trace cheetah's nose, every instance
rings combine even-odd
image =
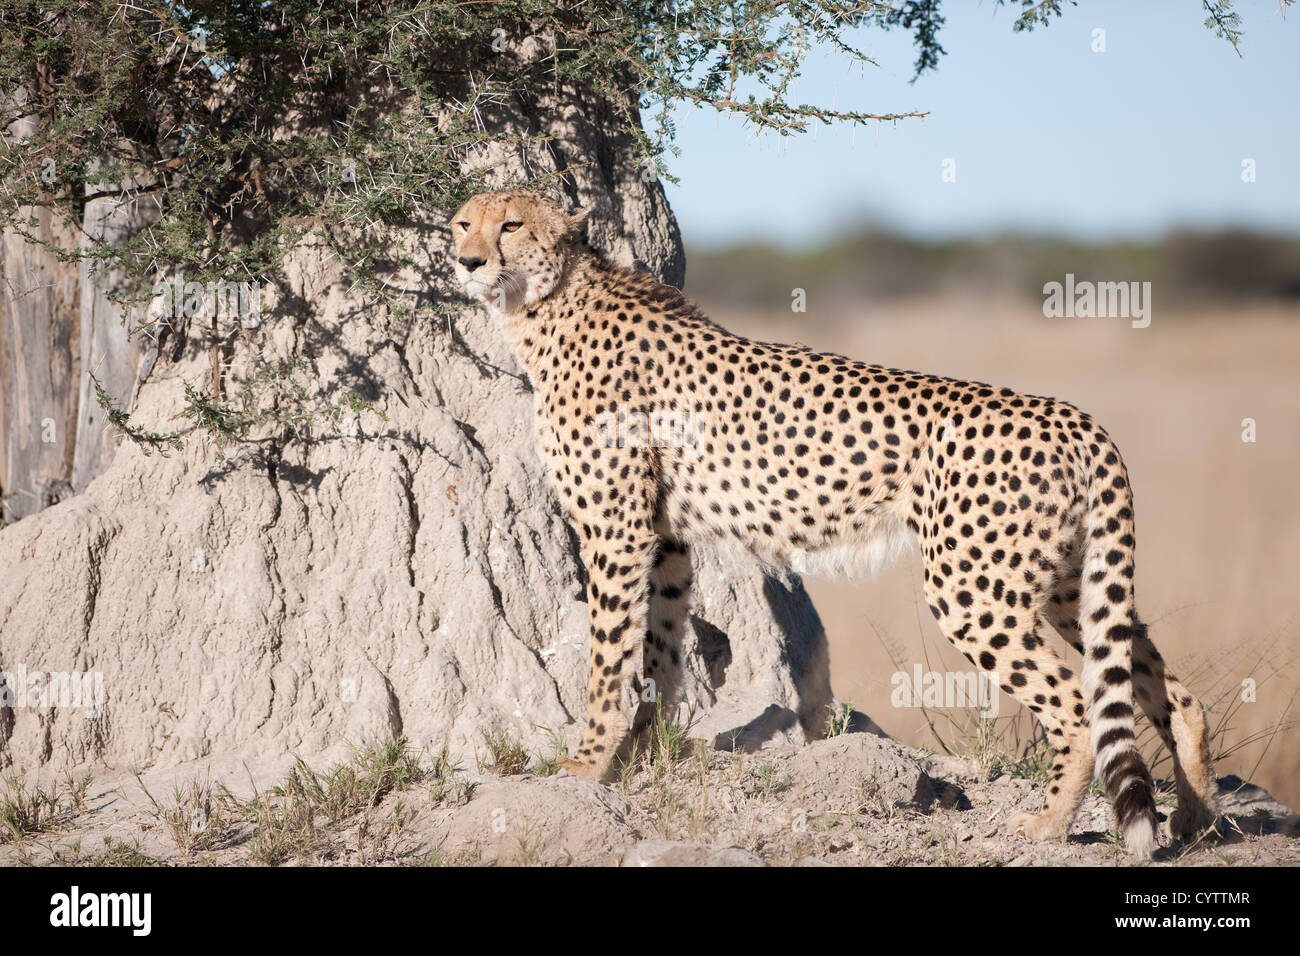
[[[465,257],[463,256],[458,258],[458,262],[465,267],[468,271],[472,272],[486,262],[486,258],[476,257]]]

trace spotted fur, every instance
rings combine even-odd
[[[925,599],[944,633],[965,656],[1035,714],[1056,750],[1043,810],[1012,819],[1012,828],[1035,837],[1064,837],[1096,766],[1131,852],[1148,857],[1157,846],[1152,780],[1135,743],[1134,694],[1174,756],[1180,806],[1174,829],[1187,833],[1215,820],[1215,794],[1203,707],[1167,672],[1134,608],[1134,512],[1128,477],[1117,447],[1091,417],[1064,402],[975,383],[872,365],[798,346],[750,342],[712,323],[676,289],[602,259],[581,244],[581,221],[534,192],[510,191],[475,196],[452,219],[457,276],[500,319],[534,387],[540,452],[582,546],[589,582],[591,659],[586,730],[566,768],[590,778],[609,779],[637,721],[646,719],[646,686],[671,701],[680,668],[680,643],[691,587],[690,546],[703,542],[741,547],[768,564],[806,570],[874,568],[912,541],[923,555]],[[1084,656],[1081,675],[1043,639],[1050,623]],[[673,432],[609,432],[619,417],[630,423],[672,422]]]

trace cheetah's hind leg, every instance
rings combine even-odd
[[[1020,814],[1010,820],[1008,829],[1039,839],[1064,838],[1092,776],[1093,764],[1081,680],[1040,636],[1043,625],[1038,602],[1031,595],[1029,607],[1010,607],[1008,601],[1001,600],[1001,583],[991,589],[962,578],[945,580],[939,588],[927,582],[927,599],[943,633],[970,660],[978,665],[987,677],[997,681],[999,688],[1028,708],[1043,727],[1055,752],[1043,807],[1039,813]]]

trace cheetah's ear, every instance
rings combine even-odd
[[[586,207],[566,216],[567,226],[566,238],[576,240],[585,238],[587,223],[592,211],[592,207]]]

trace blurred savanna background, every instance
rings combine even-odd
[[[930,115],[881,126],[873,135],[826,127],[798,140],[747,136],[744,128],[696,111],[681,116],[674,205],[688,249],[686,290],[718,323],[756,339],[797,342],[876,363],[980,381],[1069,400],[1099,418],[1125,453],[1138,503],[1138,604],[1156,644],[1211,709],[1219,771],[1256,780],[1294,807],[1300,802],[1300,628],[1294,596],[1300,573],[1300,517],[1293,503],[1300,450],[1300,119],[1281,93],[1300,81],[1293,13],[1271,1],[1239,6],[1247,30],[1239,58],[1200,26],[1195,3],[1089,4],[1030,34],[1014,33],[1005,12],[986,5],[948,9],[943,67],[912,82],[905,49],[883,37],[879,73],[849,74],[829,60],[800,80],[816,96]],[[1028,714],[1004,697],[995,723],[983,725],[969,708],[903,708],[890,704],[896,672],[969,670],[969,665],[941,636],[922,600],[919,558],[914,554],[873,580],[807,580],[829,635],[834,691],[902,741],[940,751],[1003,750],[1013,755],[1032,743]],[[1150,283],[1149,326],[1121,317],[1053,318],[1044,314],[1044,285],[1074,280]]]

